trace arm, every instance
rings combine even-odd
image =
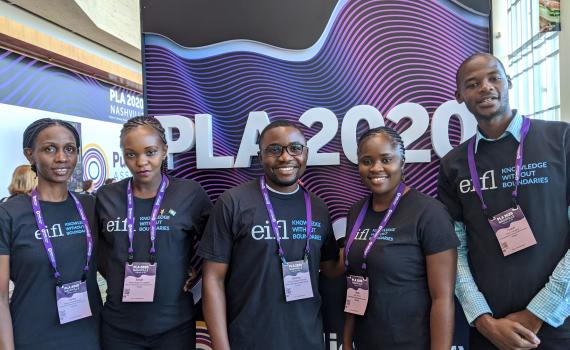
[[[457,272],[455,290],[455,294],[461,305],[465,314],[468,323],[472,326],[475,319],[484,314],[493,314],[484,296],[478,289],[471,272],[468,261],[467,233],[463,221],[463,209],[456,190],[457,184],[452,180],[457,178],[456,172],[449,170],[447,156],[440,163],[440,167],[438,179],[438,198],[446,207],[453,221],[453,227],[460,244],[457,249]]]
[[[9,255],[0,255],[0,350],[14,350],[14,345],[12,323],[9,307]]]
[[[542,325],[542,320],[553,327],[558,327],[563,324],[570,313],[570,303],[568,300],[570,296],[570,249],[560,261],[552,273],[548,282],[529,303],[526,310],[520,311],[521,315],[526,315],[525,322],[536,323],[540,324],[538,328]]]
[[[345,350],[353,350],[353,337],[354,331],[355,317],[354,315],[349,313],[345,313],[345,320],[343,334],[343,340],[342,349]]]
[[[545,286],[537,294],[528,305],[526,310],[519,312],[517,316],[523,316],[522,322],[528,322],[530,327],[532,325],[540,327],[543,321],[554,327],[558,327],[563,324],[565,320],[570,314],[570,250],[568,250],[565,255],[557,265]],[[570,222],[570,207],[568,207],[568,218]]]
[[[427,273],[429,291],[432,302],[430,316],[430,324],[431,350],[440,349],[450,349],[453,341],[454,317],[454,307],[453,290],[456,271],[456,266],[457,254],[455,249],[450,249],[426,257]]]
[[[227,327],[225,287],[225,279],[228,269],[228,264],[221,263],[205,260],[203,266],[203,310],[209,333],[212,340],[212,348],[215,350],[229,350],[230,348]]]
[[[460,241],[460,246],[458,247],[457,266],[457,272],[455,293],[459,301],[462,306],[468,322],[473,326],[475,326],[479,332],[500,349],[510,349],[515,347],[526,348],[536,348],[540,342],[533,332],[523,326],[517,321],[510,320],[505,318],[497,319],[493,318],[491,310],[484,296],[478,289],[469,267],[467,256],[467,239],[464,223],[455,221],[454,225],[456,233]]]
[[[327,278],[335,278],[340,276],[345,273],[344,258],[344,249],[339,248],[339,243],[336,238],[334,232],[330,219],[328,218],[327,228],[324,234],[326,238],[321,250],[321,255],[320,270]]]
[[[467,245],[467,236],[464,223],[456,221],[454,227],[457,237],[459,238],[460,244],[457,250],[457,275],[456,280],[455,293],[464,311],[467,320],[473,327],[475,319],[484,314],[493,314],[483,294],[478,289],[471,272],[469,266],[467,255],[468,250]]]

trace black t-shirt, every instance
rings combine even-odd
[[[503,317],[513,312],[523,310],[537,293],[544,287],[557,264],[563,258],[570,246],[569,226],[567,209],[570,202],[570,188],[568,184],[570,173],[570,127],[567,123],[533,120],[524,145],[523,165],[518,193],[518,202],[530,225],[538,244],[504,257],[497,240],[481,208],[481,203],[473,189],[467,161],[467,141],[442,158],[438,188],[439,199],[448,207],[453,219],[466,224],[469,266],[478,287],[485,297],[495,317]],[[514,188],[514,170],[516,150],[519,144],[511,134],[496,141],[480,140],[475,157],[484,199],[488,207],[488,215],[496,215],[512,206],[511,194]],[[570,337],[570,323],[567,319],[563,325],[555,329],[544,323],[539,336],[546,337]]]
[[[31,196],[21,194],[0,205],[0,255],[10,255],[10,279],[14,281],[15,286],[10,305],[16,349],[99,349],[99,314],[101,307],[101,299],[96,279],[96,249],[92,258],[87,279],[88,295],[93,316],[61,325],[60,326],[55,295],[56,283],[53,270],[43,245],[41,236],[32,209]],[[63,284],[81,280],[86,260],[87,247],[85,232],[80,216],[71,197],[62,202],[39,202],[54,250],[59,270],[62,276]],[[88,218],[95,243],[97,242],[97,232],[94,216],[94,197],[77,195]]]
[[[369,279],[369,302],[364,316],[355,316],[355,330],[354,339],[357,349],[414,349],[430,349],[430,328],[429,323],[431,300],[429,293],[425,257],[450,249],[454,249],[460,244],[454,231],[451,219],[445,208],[438,201],[412,189],[403,196],[394,213],[373,246],[367,258],[367,275]],[[349,274],[361,275],[364,249],[375,232],[387,211],[375,212],[370,204],[361,227],[357,233],[348,254]],[[352,206],[347,219],[347,236],[349,235],[364,204],[371,197],[366,197]]]
[[[197,253],[207,260],[229,264],[226,286],[227,318],[231,349],[323,349],[322,317],[320,313],[321,299],[318,290],[319,261],[337,259],[339,250],[333,234],[327,207],[318,197],[311,195],[313,233],[310,245],[309,267],[314,298],[285,302],[281,262],[277,252],[277,246],[257,179],[226,191],[217,201]],[[291,194],[280,194],[268,191],[281,230],[282,244],[287,261],[302,260],[306,243],[306,213],[303,190]]]
[[[156,255],[157,271],[154,301],[138,303],[122,302],[125,265],[127,261],[129,242],[126,222],[127,206],[126,194],[129,178],[103,187],[97,192],[97,212],[101,234],[101,245],[100,269],[107,281],[107,298],[103,311],[103,320],[117,328],[148,336],[162,333],[193,319],[195,314],[192,295],[183,291],[193,257],[193,248],[201,236],[211,208],[211,203],[202,187],[195,181],[169,177],[169,183],[157,219]],[[150,237],[149,222],[154,199],[141,199],[134,197],[135,232],[133,245],[134,251],[134,261],[149,262]]]

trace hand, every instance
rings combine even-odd
[[[475,325],[478,331],[501,350],[508,350],[531,349],[538,347],[540,341],[533,332],[523,326],[518,322],[506,318],[496,319],[486,313],[475,320]]]
[[[188,277],[183,287],[183,291],[187,293],[191,292],[192,287],[195,280],[196,280],[197,274],[196,270],[192,267],[187,271],[187,275]]]
[[[536,334],[538,333],[543,323],[543,321],[528,310],[524,308],[524,310],[507,315],[505,318],[519,323],[523,326],[531,331]]]

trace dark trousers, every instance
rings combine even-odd
[[[148,336],[124,330],[114,327],[103,321],[101,328],[101,342],[103,350],[173,350],[180,349],[191,350],[196,349],[196,329],[194,321],[189,322],[162,333],[156,335]]]
[[[542,336],[540,331],[538,336],[541,342],[537,349],[540,350],[570,350],[570,339],[562,338],[558,339],[554,338],[546,338]],[[496,350],[497,348],[474,328],[470,328],[470,339],[469,350]]]

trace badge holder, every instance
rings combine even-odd
[[[369,297],[369,282],[368,278],[364,276],[352,275],[347,275],[347,292],[345,305],[344,312],[362,316],[364,315],[366,310]]]
[[[537,244],[536,240],[528,222],[522,210],[514,198],[513,201],[513,207],[506,210],[492,217],[488,218],[489,223],[493,230],[500,245],[500,247],[504,256],[508,256],[521,250]]]
[[[89,302],[86,283],[85,272],[81,280],[72,282],[66,284],[62,284],[61,277],[57,277],[56,293],[56,297],[58,313],[60,324],[64,324],[88,317],[92,316],[92,314]]]
[[[154,255],[151,255],[150,262],[133,262],[134,256],[129,254],[129,258],[125,266],[125,275],[122,302],[153,302],[155,289],[157,268],[157,264]]]
[[[284,285],[285,297],[287,302],[304,299],[311,298],[314,296],[312,287],[307,254],[304,259],[295,261],[287,262],[282,258],[282,269]]]

